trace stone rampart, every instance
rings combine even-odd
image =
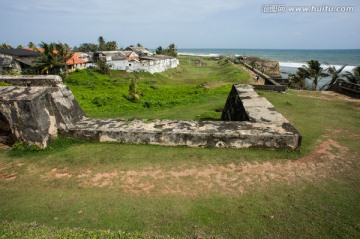
[[[272,104],[262,97],[258,96],[251,86],[247,85],[235,85],[232,89],[227,100],[223,115],[224,121],[189,121],[167,120],[141,120],[107,119],[98,120],[90,119],[84,119],[72,127],[70,127],[69,134],[74,137],[78,138],[103,142],[120,142],[138,144],[149,144],[169,146],[212,147],[256,148],[286,149],[295,150],[299,148],[301,143],[301,136],[295,128],[279,113],[275,109]]]
[[[61,83],[59,77],[46,77],[43,81],[36,81],[36,77],[31,78],[35,82],[48,82],[46,83],[38,83],[44,86],[8,86],[0,87],[0,121],[3,125],[0,129],[0,140],[7,142],[5,138],[12,140],[20,140],[26,143],[46,147],[51,139],[56,138],[59,133],[82,139],[104,142],[120,142],[138,144],[149,144],[169,146],[214,147],[257,148],[284,149],[297,150],[301,145],[301,136],[291,124],[264,98],[259,96],[250,85],[234,85],[227,100],[223,115],[223,121],[189,121],[167,120],[138,120],[116,119],[90,119],[86,117],[69,89]],[[9,76],[6,82],[26,82],[25,78],[18,77],[9,80]]]
[[[18,85],[26,84],[30,81],[44,86],[12,86],[0,87],[0,112],[4,129],[10,129],[10,132],[5,133],[5,130],[1,130],[0,134],[7,134],[2,137],[4,142],[19,140],[31,145],[36,145],[42,148],[46,147],[51,140],[57,137],[58,132],[67,132],[70,127],[85,116],[82,110],[75,99],[73,94],[65,85],[61,84],[61,78],[57,76],[35,77],[26,77],[22,78],[18,76],[12,79],[9,75],[6,79],[0,78],[0,81],[4,81],[11,84]],[[56,84],[56,87],[51,86]]]
[[[6,75],[0,75],[0,82],[4,82],[10,84],[14,86],[29,86],[27,87],[34,86],[48,86],[55,87],[63,85],[63,84],[62,80],[60,76],[52,75],[22,75],[18,76]]]

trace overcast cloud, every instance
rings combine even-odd
[[[62,0],[0,0],[0,19],[2,23],[2,31],[0,35],[0,43],[5,43],[15,46],[21,44],[26,45],[30,41],[37,43],[44,42],[65,42],[72,46],[87,42],[95,43],[100,35],[107,40],[116,40],[119,46],[127,46],[131,44],[141,43],[150,48],[154,48],[160,45],[166,46],[171,43],[175,43],[179,48],[261,48],[314,49],[335,48],[339,49],[360,48],[360,32],[359,28],[360,16],[360,1],[352,0],[337,1],[329,0],[317,1],[273,0],[252,1],[248,0],[134,0],[130,1],[116,0],[86,0],[80,1]],[[354,12],[348,13],[282,13],[262,13],[262,7],[267,4],[286,4],[286,6],[326,5],[331,6],[354,6]]]

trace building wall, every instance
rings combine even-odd
[[[147,61],[131,61],[125,60],[107,61],[107,64],[111,65],[112,69],[115,70],[125,70],[129,72],[141,72],[141,71],[153,73],[162,72],[167,70],[168,69],[177,67],[179,63],[179,59],[166,59],[162,60],[152,61],[145,60]]]
[[[81,64],[76,64],[68,66],[69,71],[71,72],[76,70],[77,69],[82,70],[80,69],[85,69],[87,68],[87,64],[85,63],[79,63]]]
[[[8,55],[4,54],[0,54],[0,71],[3,70],[9,70],[9,68],[12,69],[19,71],[21,71],[21,67],[19,63],[19,62],[16,61],[13,56]]]

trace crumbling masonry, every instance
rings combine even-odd
[[[221,121],[191,121],[169,120],[138,120],[116,119],[91,119],[87,118],[71,92],[63,83],[59,76],[0,76],[0,82],[6,82],[13,86],[0,86],[0,143],[10,144],[18,140],[41,147],[46,147],[52,139],[56,138],[58,134],[89,140],[94,140],[102,142],[120,142],[138,144],[149,144],[171,146],[209,147],[260,148],[283,149],[297,150],[301,144],[301,134],[264,98],[259,96],[254,90],[252,86],[246,85],[234,85],[226,102]]]

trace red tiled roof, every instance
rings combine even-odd
[[[66,64],[69,65],[73,65],[77,64],[86,63],[86,61],[77,57],[78,56],[75,56],[79,54],[75,54],[68,60],[67,60]]]

